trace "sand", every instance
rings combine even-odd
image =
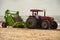
[[[0,40],[60,40],[60,29],[54,30],[50,30],[38,29],[32,29],[20,28],[0,28]]]
[[[54,30],[50,30],[38,29],[33,29],[21,28],[13,28],[10,26],[11,27],[8,26],[7,28],[0,28],[0,40],[60,40],[60,27],[59,25],[58,29]],[[0,26],[1,27],[1,24]]]

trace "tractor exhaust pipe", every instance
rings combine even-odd
[[[44,16],[46,16],[46,10],[44,8]]]

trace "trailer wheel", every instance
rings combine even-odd
[[[58,25],[55,21],[53,21],[50,28],[53,29],[57,29]]]
[[[7,26],[7,25],[4,21],[2,24],[2,28],[6,28]]]
[[[34,17],[29,17],[26,22],[27,29],[28,28],[36,28],[37,22],[36,18]]]
[[[48,29],[50,26],[50,22],[47,20],[43,20],[45,21],[42,21],[41,25],[42,29]]]

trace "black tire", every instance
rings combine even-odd
[[[45,21],[42,21],[41,25],[42,29],[49,29],[50,25],[50,22],[47,20],[43,20]]]
[[[2,28],[7,28],[7,25],[4,21],[2,24]]]
[[[51,24],[50,30],[51,29],[57,29],[58,25],[57,22],[53,21]]]
[[[28,28],[36,28],[37,22],[36,18],[34,17],[29,17],[26,22],[27,29]]]

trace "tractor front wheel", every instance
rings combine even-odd
[[[50,30],[51,29],[57,29],[58,25],[54,20],[51,24]]]
[[[7,25],[4,21],[2,24],[2,28],[6,28],[7,26]]]

